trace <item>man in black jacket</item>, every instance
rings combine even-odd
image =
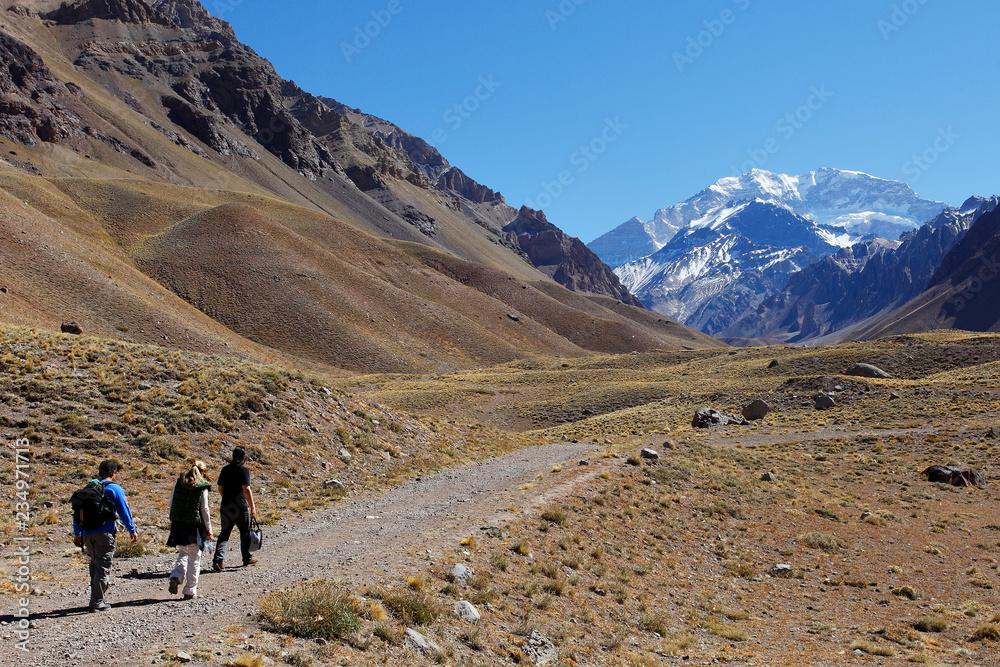
[[[253,565],[258,561],[249,552],[251,526],[250,521],[251,517],[256,519],[256,510],[250,484],[249,470],[243,465],[247,457],[244,447],[238,446],[233,451],[232,462],[221,470],[217,484],[221,497],[221,530],[217,539],[212,569],[217,572],[223,569],[228,540],[234,527],[238,529],[240,534],[241,552],[244,566]]]

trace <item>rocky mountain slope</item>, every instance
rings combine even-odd
[[[606,293],[624,303],[642,308],[642,304],[620,283],[618,276],[578,239],[567,235],[547,220],[543,212],[533,210],[523,206],[516,219],[502,229],[512,237],[512,242],[531,259],[532,263],[560,284],[578,292],[593,293]]]
[[[997,207],[1000,198],[985,199],[973,196],[959,209],[948,209],[926,225],[894,242],[878,240],[860,242],[823,259],[792,276],[787,287],[763,302],[758,309],[721,333],[724,338],[800,343],[840,333],[840,338],[849,337],[853,326],[886,313],[916,297],[925,289],[944,258],[979,217]]]
[[[944,257],[931,277],[926,289],[912,299],[893,311],[857,330],[852,334],[860,340],[872,339],[888,335],[952,328],[969,331],[992,332],[1000,331],[1000,264],[1000,210],[995,197],[984,205],[989,211],[982,214],[962,238]]]
[[[612,307],[606,297],[629,299],[618,283],[574,274],[539,271],[503,227],[517,216],[500,195],[466,176],[425,143],[386,122],[311,95],[285,79],[195,0],[83,0],[73,3],[27,0],[6,10],[0,37],[5,67],[0,68],[0,264],[0,321],[53,329],[65,320],[78,320],[86,332],[120,339],[356,371],[438,369],[507,361],[537,354],[576,355],[595,349],[610,351],[715,345],[705,337],[677,326],[667,330],[634,306]],[[432,270],[413,250],[414,244],[477,268],[517,288],[517,299]],[[593,329],[582,347],[566,337],[569,322],[587,320]],[[571,286],[589,291],[576,295],[552,280],[566,274]],[[544,324],[524,313],[547,313]]]

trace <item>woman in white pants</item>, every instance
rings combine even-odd
[[[183,595],[185,600],[197,598],[197,588],[200,571],[202,546],[213,540],[208,498],[208,493],[212,485],[204,479],[205,464],[197,460],[190,469],[179,477],[174,487],[170,503],[170,531],[166,545],[178,547],[178,557],[170,578],[168,590],[172,594],[177,594],[180,584],[184,582]]]

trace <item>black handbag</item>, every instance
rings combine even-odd
[[[256,518],[251,518],[249,552],[255,552],[261,549],[263,540],[263,536],[261,528]]]

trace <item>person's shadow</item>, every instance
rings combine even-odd
[[[67,609],[36,613],[31,613],[28,619],[30,621],[58,619],[62,619],[93,614],[105,614],[121,608],[135,608],[170,602],[176,602],[177,598],[157,599],[146,598],[148,599],[133,600],[113,603],[109,612],[92,612],[89,606],[77,607]],[[11,615],[0,616],[0,622],[16,625],[22,620]]]

